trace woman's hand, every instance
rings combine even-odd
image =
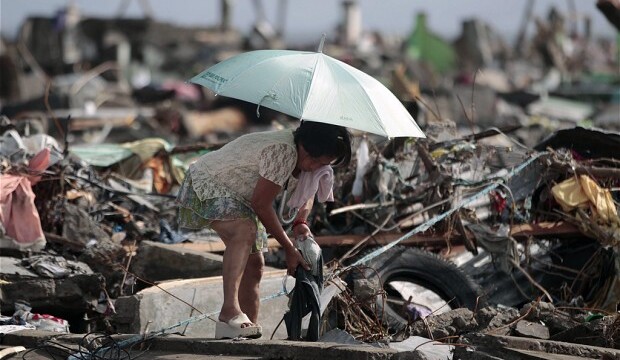
[[[311,269],[309,264],[305,260],[302,255],[295,247],[292,246],[286,249],[286,253],[287,273],[291,276],[295,276],[295,273],[298,266],[301,265],[304,269],[309,270]]]
[[[295,239],[302,238],[304,239],[312,236],[312,233],[308,225],[304,223],[300,223],[293,227],[293,231],[294,237]]]

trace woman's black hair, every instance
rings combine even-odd
[[[347,166],[351,159],[351,136],[348,130],[344,127],[336,125],[310,121],[302,121],[300,126],[294,132],[294,140],[297,145],[301,145],[311,157],[316,158],[324,156],[336,157],[336,161],[331,166],[336,167]]]

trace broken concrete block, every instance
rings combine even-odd
[[[549,329],[545,326],[541,324],[536,322],[532,322],[525,320],[520,320],[516,325],[515,330],[516,334],[520,336],[541,339],[549,339],[550,335],[549,334]]]
[[[537,358],[543,358],[547,359],[556,358],[565,358],[558,356],[574,356],[582,358],[595,359],[607,358],[614,359],[620,357],[620,350],[616,349],[577,344],[572,343],[538,339],[531,339],[522,337],[506,336],[485,335],[480,333],[470,333],[462,336],[462,341],[475,347],[475,352],[481,352],[495,356],[502,359],[520,359],[529,358],[522,355],[514,356],[510,356],[507,350],[534,351],[546,356]],[[466,357],[470,359],[475,357]],[[456,357],[460,356],[455,354]]]
[[[4,280],[11,278],[35,278],[39,276],[36,273],[28,269],[21,265],[22,260],[17,258],[5,256],[0,256],[0,277]]]
[[[459,308],[441,314],[428,316],[422,321],[418,320],[412,324],[410,335],[415,336],[422,336],[429,337],[429,331],[434,339],[435,339],[458,334],[476,329],[479,325],[472,311],[466,308]]]
[[[525,319],[531,321],[540,321],[546,325],[552,335],[556,334],[577,326],[579,322],[575,320],[566,312],[556,309],[553,304],[545,302],[532,302],[523,306],[519,313],[522,315],[526,315]]]
[[[427,338],[416,336],[412,336],[401,342],[390,342],[389,347],[400,352],[396,357],[399,360],[449,360],[453,358],[452,353],[454,346],[446,344],[441,342],[433,341]]]
[[[99,297],[104,280],[100,274],[81,274],[62,279],[26,278],[16,281],[5,282],[0,285],[0,291],[2,295],[0,299],[1,309],[3,313],[12,313],[14,310],[14,305],[17,300],[23,300],[28,302],[32,308],[36,310],[44,308],[53,315],[60,313],[69,313],[76,316],[82,316],[84,312],[91,310],[91,304],[93,300],[96,301]]]
[[[511,330],[509,326],[506,326],[519,317],[519,312],[514,308],[499,308],[490,306],[482,309],[476,313],[476,317],[481,327],[485,328],[484,331],[497,335],[509,335]]]
[[[141,241],[137,254],[133,259],[130,269],[132,273],[145,280],[152,282],[176,279],[182,279],[201,278],[221,275],[222,271],[222,256],[207,252],[202,252],[151,241]]]
[[[213,277],[165,282],[143,290],[131,296],[120,297],[115,302],[116,314],[112,319],[118,332],[136,334],[170,328],[166,333],[181,333],[189,336],[213,338],[215,331],[215,321],[218,317],[223,300],[222,285],[222,277]],[[260,286],[261,307],[258,321],[263,328],[263,338],[269,339],[275,330],[274,339],[287,339],[286,327],[278,325],[288,307],[288,296],[276,296],[282,289],[286,270],[277,270],[264,273]],[[286,277],[286,285],[289,292],[294,286],[294,278]],[[193,320],[183,325],[177,326],[180,322],[199,317],[197,321]]]
[[[558,341],[563,341],[587,345],[617,348],[619,347],[620,339],[614,341],[614,336],[610,334],[615,330],[614,321],[617,321],[615,316],[606,316],[602,318],[580,324],[564,331],[551,336],[551,340]]]

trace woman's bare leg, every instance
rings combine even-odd
[[[264,258],[262,252],[258,252],[249,255],[246,267],[241,280],[238,296],[241,310],[245,313],[253,323],[257,324],[260,303],[259,294],[259,287],[264,268]]]
[[[223,258],[223,267],[222,271],[223,283],[223,291],[224,301],[219,316],[220,321],[227,321],[236,316],[242,312],[239,301],[239,290],[242,277],[244,273],[250,252],[256,238],[257,227],[253,221],[249,219],[237,219],[239,220],[213,221],[211,227],[216,231],[223,241],[226,247]]]

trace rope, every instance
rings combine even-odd
[[[533,162],[542,156],[547,154],[547,152],[541,152],[532,157],[509,172],[503,180],[498,180],[485,188],[476,194],[461,201],[454,207],[444,213],[437,216],[420,225],[396,240],[368,254],[351,265],[334,273],[335,276],[351,268],[363,264],[380,255],[404,240],[419,232],[425,231],[438,222],[444,219],[468,204],[480,197],[488,194],[509,179],[516,175]],[[118,348],[123,348],[155,337],[161,335],[165,335],[168,331],[178,327],[202,320],[218,313],[219,311],[188,318],[173,325],[144,335],[138,335],[117,343]],[[286,276],[283,281],[283,288],[280,292],[261,298],[260,302],[271,300],[288,294],[285,287]],[[104,348],[98,351],[106,350]]]

